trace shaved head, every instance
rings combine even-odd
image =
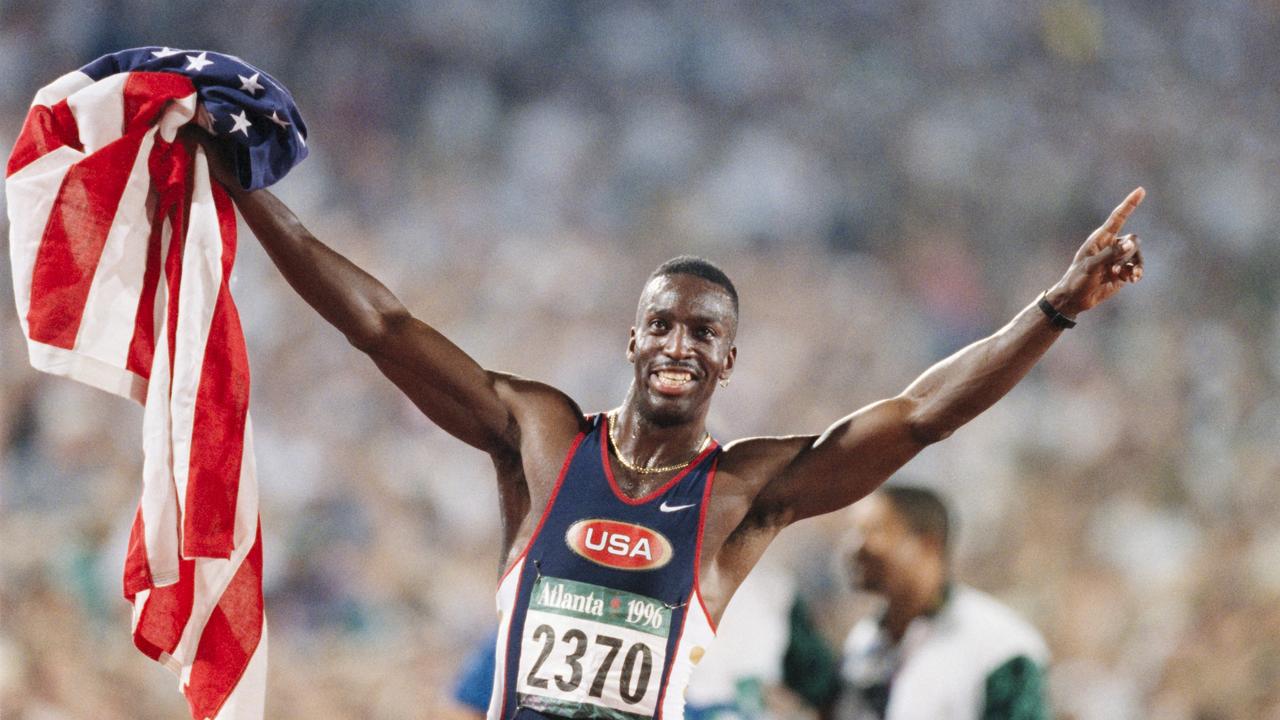
[[[725,272],[712,262],[700,257],[689,255],[683,255],[671,259],[665,262],[653,271],[649,277],[649,281],[657,277],[681,274],[691,275],[702,278],[722,288],[730,298],[736,323],[739,307],[738,294],[734,285]]]

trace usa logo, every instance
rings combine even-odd
[[[658,532],[640,525],[618,521],[602,519],[586,519],[575,523],[567,530],[565,539],[569,548],[582,557],[600,565],[621,570],[639,571],[659,569],[671,561],[673,553],[670,541]]]

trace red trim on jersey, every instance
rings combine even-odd
[[[538,523],[529,539],[516,559],[510,563],[500,576],[498,584],[499,587],[514,567],[524,558],[539,534],[549,514],[562,485],[577,449],[586,436],[585,432],[579,432],[572,443],[567,453],[552,492],[545,506]]]
[[[611,489],[618,499],[628,505],[632,506],[641,505],[651,501],[674,486],[687,474],[697,467],[701,462],[706,457],[718,447],[718,443],[713,439],[705,450],[700,453],[692,460],[678,473],[667,482],[648,494],[637,499],[631,498],[622,492],[615,479],[611,466],[608,449],[612,441],[609,433],[608,420],[608,414],[603,414],[602,419],[602,425],[601,452],[604,471]]]
[[[718,623],[709,612],[703,600],[700,584],[702,547],[704,529],[709,502],[718,467],[719,458],[717,458],[709,471],[703,498],[701,512],[697,534],[697,543],[695,551],[693,587],[693,592],[713,632],[718,633]]]
[[[674,652],[667,659],[664,675],[655,707],[654,720],[662,720],[664,713],[663,707],[666,695],[676,663],[678,664],[684,636],[688,626],[688,611],[686,610],[684,619],[681,625],[681,629],[674,648]],[[692,600],[692,595],[697,594],[695,589],[686,602],[686,608]]]
[[[570,446],[553,490],[547,502],[537,525],[521,552],[502,574],[498,584],[499,591],[506,577],[525,557],[537,538],[554,504],[578,447],[586,436],[585,432],[579,432]],[[512,642],[511,631],[515,613],[511,612],[511,617],[507,618],[508,628],[506,645],[503,649],[505,658],[500,679],[500,694],[503,699],[502,709],[498,717],[506,717],[508,691],[505,685],[511,659]],[[523,585],[522,577],[516,588],[515,597],[518,605]]]
[[[552,511],[552,505],[556,505],[556,498],[568,472],[568,466],[573,463],[573,458],[587,433],[579,432],[568,449],[568,453],[564,455],[564,463],[561,467],[561,473],[556,480],[556,487],[552,488],[552,494],[547,501],[547,506],[543,507],[543,514],[525,546],[511,563],[498,580],[498,588],[502,590],[502,583],[529,553],[529,548],[534,547],[534,543]],[[507,660],[501,665],[503,670],[500,688],[502,692],[502,711],[497,716],[507,717],[507,672],[511,664],[511,627],[515,620],[515,611],[507,620]],[[520,603],[520,592],[526,582],[522,579],[516,585],[516,604]]]
[[[717,458],[710,468],[703,494],[693,564],[693,588],[686,606],[690,605],[695,597],[714,633],[717,632],[717,624],[705,607],[700,587],[701,556],[705,523],[712,488],[718,466],[719,458]],[[674,667],[674,663],[679,662],[679,653],[681,649],[684,635],[689,623],[689,613],[687,609],[675,647],[676,652],[668,659],[666,675],[659,693],[654,720],[661,720],[663,713],[663,704]]]

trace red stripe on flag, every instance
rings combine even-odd
[[[167,159],[167,168],[161,175],[164,179],[164,185],[159,185],[160,179],[153,173],[158,197],[157,211],[164,210],[171,228],[169,247],[164,263],[167,298],[166,328],[168,344],[169,364],[173,369],[176,340],[183,254],[185,249],[188,217],[192,184],[190,180],[192,164],[190,152],[183,143],[173,143]],[[157,220],[162,223],[163,219],[158,216]]]
[[[172,100],[189,96],[195,92],[193,83],[187,76],[168,72],[131,72],[124,85],[123,92],[125,133],[151,127],[157,122]]]
[[[82,152],[83,147],[79,140],[78,125],[65,99],[51,106],[36,105],[30,109],[7,165],[6,175],[10,176],[40,157],[60,147],[66,146]]]
[[[144,133],[139,132],[121,138],[71,166],[63,180],[52,208],[35,260],[28,314],[29,337],[38,342],[69,349],[74,345],[93,277]]]
[[[195,560],[184,560],[179,563],[179,581],[171,585],[151,589],[134,632],[134,644],[143,652],[157,661],[161,652],[172,654],[182,636],[183,631],[191,615],[194,599],[194,582]]]
[[[155,304],[162,261],[163,214],[157,209],[153,216],[149,235],[145,267],[134,324],[133,335],[130,341],[126,363],[126,369],[145,379],[150,378],[156,342],[155,331]]]
[[[229,289],[230,278],[236,250],[236,215],[230,199],[222,188],[214,182],[212,189],[222,243],[222,277],[208,335],[195,405],[183,532],[184,555],[228,558],[234,548],[234,529],[249,391],[249,367],[241,325]]]
[[[148,171],[157,200],[152,214],[145,269],[125,368],[144,378],[149,378],[155,350],[155,304],[160,275],[164,262],[162,257],[164,220],[168,218],[172,220],[171,227],[180,228],[180,214],[175,216],[173,211],[185,198],[191,159],[188,149],[180,143],[171,143],[157,137],[148,161]],[[169,337],[171,349],[173,337]]]
[[[63,348],[73,348],[94,274],[145,133],[154,123],[172,100],[190,95],[194,91],[191,81],[184,76],[171,73],[132,73],[124,85],[124,135],[71,166],[60,187],[36,255],[28,320],[31,340]]]
[[[254,544],[220,598],[202,633],[185,692],[193,718],[214,718],[240,680],[261,639],[263,622],[261,527],[260,523]]]
[[[137,593],[152,588],[153,582],[148,560],[145,539],[145,529],[141,505],[139,505],[131,530],[125,564],[123,585],[125,598],[132,602]]]

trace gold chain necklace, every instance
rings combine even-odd
[[[663,473],[683,469],[693,462],[709,445],[711,441],[710,433],[704,433],[704,438],[698,449],[690,459],[681,463],[660,467],[645,467],[634,464],[626,459],[620,449],[616,438],[617,418],[617,411],[608,412],[609,431],[609,439],[617,459],[626,469],[632,472],[645,475]]]

